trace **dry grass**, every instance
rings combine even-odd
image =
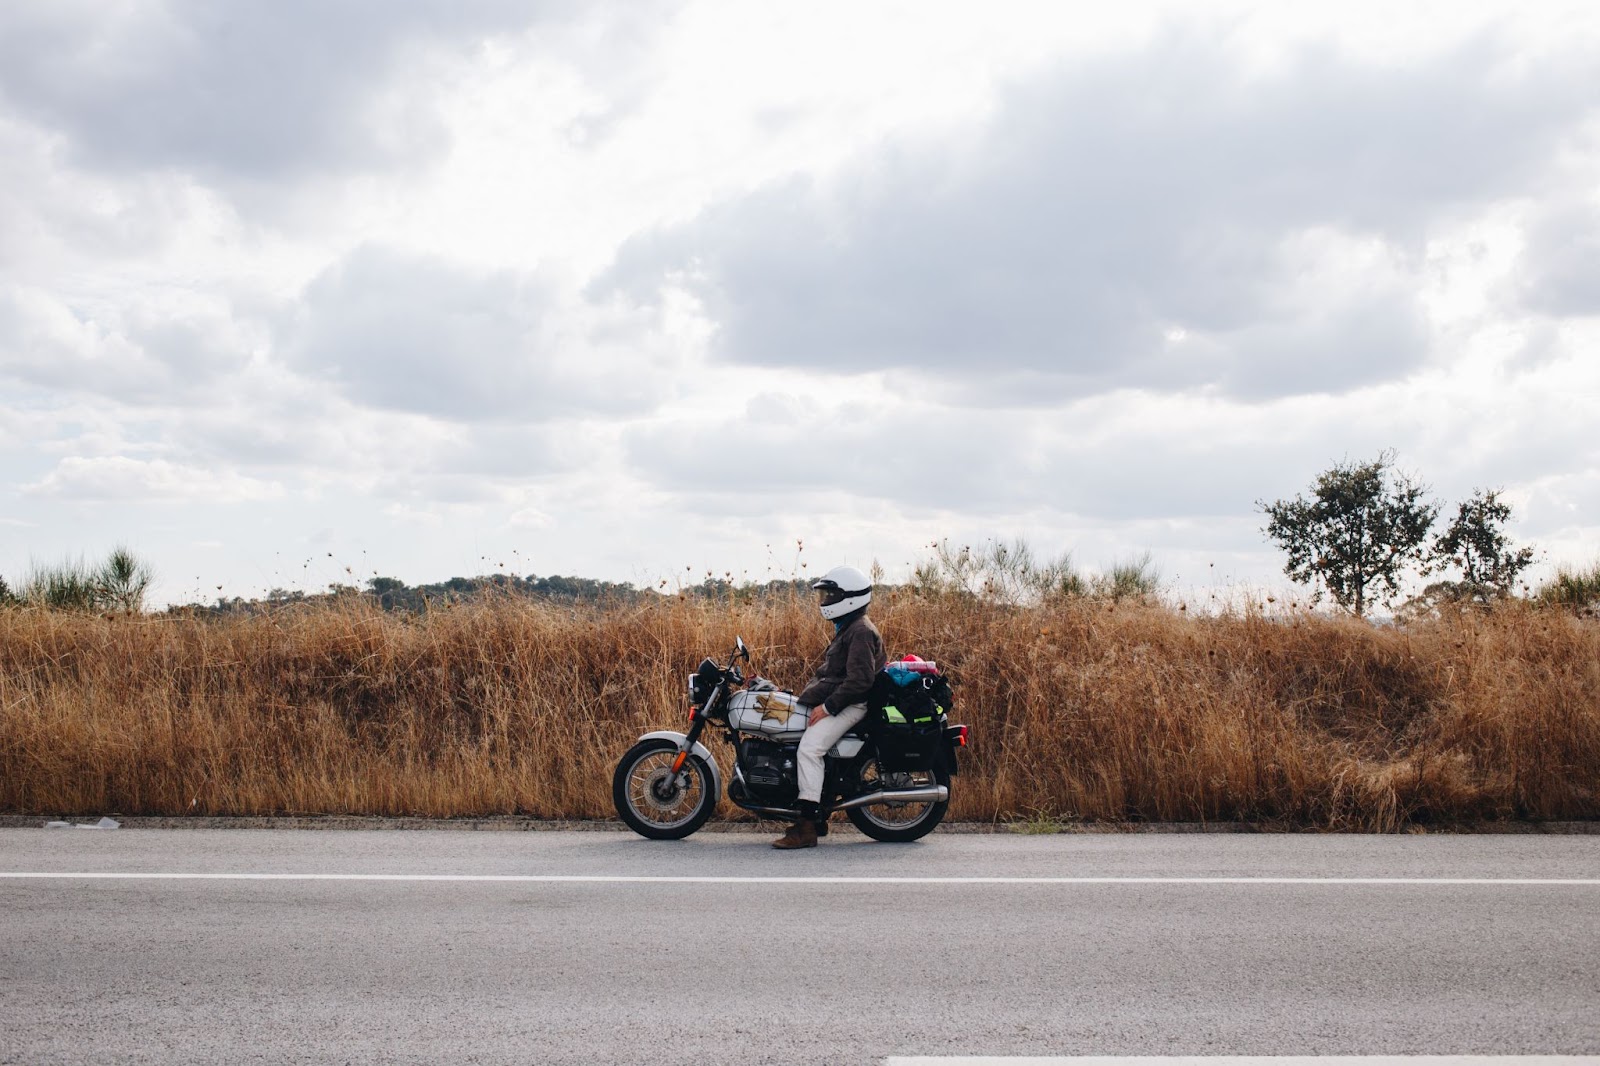
[[[733,605],[671,599],[647,605],[573,609],[509,600],[435,611],[424,617],[387,615],[354,597],[340,604],[291,606],[256,618],[105,617],[30,609],[0,610],[0,810],[11,812],[162,814],[364,813],[442,816],[511,813],[577,818],[610,817],[609,780],[614,761],[641,731],[682,723],[682,677],[703,654],[723,655],[737,632],[755,648],[755,668],[785,684],[799,685],[827,636],[807,599]],[[1304,614],[1191,617],[1160,607],[1069,602],[1052,608],[1017,609],[900,594],[880,598],[875,614],[894,655],[911,650],[948,667],[975,744],[957,782],[954,818],[1051,823],[1062,819],[1239,820],[1328,829],[1392,830],[1420,822],[1600,816],[1600,622],[1518,605],[1394,629]]]

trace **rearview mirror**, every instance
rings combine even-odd
[[[741,637],[736,637],[736,654],[748,661],[749,659],[749,651]]]

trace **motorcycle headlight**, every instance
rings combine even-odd
[[[703,705],[710,697],[717,684],[721,681],[721,672],[709,658],[702,661],[699,668],[689,678],[689,689],[691,702],[698,706]]]

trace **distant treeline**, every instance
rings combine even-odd
[[[473,577],[453,577],[445,581],[411,586],[395,577],[374,576],[362,587],[336,583],[321,592],[273,588],[262,598],[221,597],[212,605],[193,604],[169,608],[169,613],[215,615],[254,614],[292,604],[322,604],[342,599],[358,598],[369,601],[385,611],[419,613],[438,608],[500,598],[522,599],[552,603],[631,605],[669,595],[695,599],[749,601],[777,595],[787,595],[808,588],[808,580],[773,580],[761,585],[734,585],[727,580],[708,578],[697,584],[667,591],[665,585],[644,589],[629,583],[560,575],[542,576],[499,573]]]

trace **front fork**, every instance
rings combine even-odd
[[[684,789],[688,784],[687,776],[683,770],[693,748],[704,730],[706,719],[700,714],[696,712],[688,733],[679,744],[679,751],[671,766],[672,780],[675,787]]]

